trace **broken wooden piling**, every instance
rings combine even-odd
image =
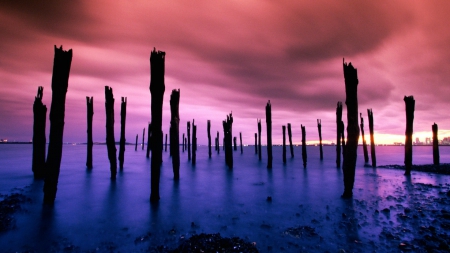
[[[224,138],[225,158],[226,165],[231,169],[233,168],[233,160],[232,141],[232,127],[233,119],[232,114],[231,112],[228,116],[227,114],[227,119],[223,121]]]
[[[237,149],[237,137],[233,137],[234,149],[235,152]]]
[[[165,74],[165,52],[161,51],[157,51],[154,49],[151,53],[150,59],[151,71],[150,91],[151,95],[151,108],[152,130],[152,145],[151,172],[151,190],[150,201],[154,202],[160,199],[159,191],[160,173],[160,168],[162,160],[162,118],[163,98],[165,90],[164,76]]]
[[[146,157],[149,158],[150,156],[150,152],[152,149],[152,129],[151,131],[152,126],[150,122],[148,125],[147,138],[147,142]],[[145,128],[144,129],[145,131]]]
[[[317,119],[317,124],[319,136],[319,140],[320,156],[320,160],[323,160],[323,153],[322,140],[321,125],[321,119]]]
[[[306,168],[307,164],[307,158],[306,141],[306,130],[305,126],[301,125],[302,135],[302,153],[303,167]]]
[[[413,154],[412,146],[413,124],[414,119],[415,101],[413,97],[414,96],[404,96],[405,107],[406,111],[406,120],[405,141],[405,157],[404,161],[405,165],[405,175],[409,175],[411,174],[412,164],[412,152]]]
[[[126,116],[126,112],[127,98],[125,97],[121,97],[121,128],[120,139],[119,156],[118,158],[119,162],[119,166],[122,171],[123,167],[124,161],[125,145],[126,140],[125,137],[125,130]]]
[[[185,144],[186,146],[185,139],[185,135],[183,132],[182,141],[182,150],[183,154],[185,150]]]
[[[259,119],[257,119],[258,131],[258,153],[259,161],[263,160],[262,159],[262,157],[261,150],[262,152],[261,136],[261,129],[262,131],[261,124],[261,120]]]
[[[144,150],[145,144],[145,128],[143,129],[142,140],[142,150]],[[148,159],[148,156],[147,157]]]
[[[271,105],[270,100],[269,100],[266,106],[266,116],[267,134],[267,143],[268,161],[267,168],[272,168],[272,126],[271,109]]]
[[[43,87],[39,85],[38,89],[33,106],[34,121],[33,126],[33,141],[32,164],[32,168],[33,174],[35,179],[43,179],[45,175],[45,161],[46,141],[46,137],[45,133],[47,108],[42,102],[43,92]]]
[[[433,141],[433,161],[434,165],[439,165],[440,163],[439,147],[438,136],[438,126],[435,122],[432,126],[432,130],[433,138],[432,143]]]
[[[189,121],[187,123],[187,141],[188,157],[188,161],[191,161],[191,137],[190,135],[191,125]]]
[[[282,148],[282,157],[284,165],[286,162],[286,126],[282,125],[282,132],[283,140],[282,138],[283,143]]]
[[[374,126],[373,117],[373,113],[372,109],[367,109],[369,122],[369,126],[371,145],[371,153],[372,167],[375,168],[376,168],[376,155],[375,151],[374,132]]]
[[[208,153],[210,159],[212,155],[211,146],[211,121],[209,120],[207,120],[207,128],[208,144]]]
[[[219,136],[219,131],[217,131],[217,153],[220,154],[220,142],[219,139],[220,141]]]
[[[166,132],[165,137],[165,142],[164,151],[167,152],[168,139],[168,135]]]
[[[242,134],[240,131],[240,148],[241,154],[243,154],[243,150],[242,139]]]
[[[357,155],[357,149],[359,137],[358,112],[358,107],[357,90],[358,84],[357,69],[354,68],[351,63],[347,64],[343,59],[343,65],[345,84],[347,115],[347,142],[345,146],[344,160],[343,163],[344,187],[344,192],[342,195],[343,198],[348,198],[352,197],[352,192],[354,184]]]
[[[369,159],[368,154],[367,144],[365,139],[364,128],[364,121],[362,115],[362,113],[360,113],[360,128],[362,139],[363,144],[363,148],[364,158],[365,164],[368,164]]]
[[[86,99],[87,105],[87,154],[86,167],[91,170],[93,166],[92,163],[93,156],[92,155],[93,144],[92,127],[93,113],[94,115],[93,106],[93,97],[88,97],[87,95]]]
[[[136,136],[135,147],[135,151],[137,151],[138,141],[138,133]]]
[[[196,159],[197,143],[197,139],[196,135],[197,131],[197,126],[195,124],[194,119],[192,122],[192,165],[196,166]]]
[[[105,86],[105,98],[106,120],[106,142],[108,157],[110,164],[110,168],[111,180],[115,180],[117,173],[117,163],[116,152],[117,150],[115,145],[114,128],[114,100],[112,88],[108,86]]]
[[[170,152],[172,156],[172,164],[174,176],[174,180],[179,180],[180,159],[179,146],[179,123],[180,119],[179,112],[180,90],[173,89],[170,98],[171,119],[170,124]],[[183,148],[184,151],[184,145]]]
[[[341,130],[342,114],[342,102],[339,101],[337,104],[336,113],[336,127],[337,131],[336,148],[336,167],[339,168],[340,168],[341,164],[341,139],[342,131],[344,130]]]
[[[52,78],[52,99],[49,118],[50,120],[50,127],[48,151],[45,167],[45,180],[43,189],[44,193],[44,204],[53,205],[56,195],[61,163],[63,139],[65,108],[66,95],[68,87],[68,81],[70,72],[72,57],[72,49],[65,51],[61,48],[54,47],[55,51]]]
[[[257,133],[254,134],[255,140],[255,154],[258,154],[257,137]]]
[[[290,149],[291,158],[294,158],[294,152],[292,140],[292,136],[291,125],[289,122],[287,125],[288,137],[289,141]]]

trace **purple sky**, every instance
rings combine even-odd
[[[322,119],[322,135],[327,143],[335,140],[335,110],[337,101],[345,102],[345,92],[342,59],[352,63],[358,70],[359,84],[359,110],[363,113],[368,134],[367,108],[373,108],[377,143],[403,142],[405,127],[404,95],[413,95],[416,101],[414,128],[415,136],[422,139],[431,135],[431,125],[435,122],[440,126],[439,138],[450,136],[449,102],[450,58],[450,2],[444,1],[250,1],[62,1],[14,1],[0,0],[0,54],[0,138],[11,140],[26,141],[31,140],[33,120],[32,107],[38,86],[44,86],[44,103],[50,111],[54,44],[74,51],[67,95],[64,142],[86,142],[86,96],[94,96],[94,141],[104,141],[106,137],[105,127],[104,86],[112,86],[115,98],[115,134],[118,141],[120,133],[120,96],[128,97],[126,140],[133,143],[137,133],[141,139],[142,130],[150,120],[149,57],[153,47],[166,52],[166,92],[164,96],[163,131],[168,133],[170,117],[169,97],[172,89],[180,89],[180,133],[186,133],[186,121],[194,119],[198,127],[198,144],[207,144],[206,121],[211,119],[213,136],[218,130],[223,137],[222,121],[232,110],[234,118],[233,134],[237,136],[242,131],[245,144],[253,144],[257,126],[256,119],[261,117],[263,124],[263,143],[265,143],[265,105],[270,98],[272,106],[274,143],[281,143],[281,125],[292,123],[294,143],[301,143],[301,124],[306,126],[308,142],[318,141],[316,119]],[[344,123],[346,111],[344,103]]]

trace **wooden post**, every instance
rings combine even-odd
[[[243,154],[243,150],[242,139],[242,134],[240,131],[240,146],[241,154]]]
[[[283,139],[282,154],[283,162],[285,165],[286,161],[286,126],[283,125],[282,127]]]
[[[362,115],[362,113],[360,113],[360,119],[361,123],[360,124],[360,128],[362,137],[363,147],[364,156],[365,164],[368,164],[369,160],[368,153],[367,144],[365,139],[364,128],[364,121]]]
[[[257,133],[254,134],[255,140],[255,154],[258,154],[257,137]]]
[[[151,95],[151,108],[152,130],[152,142],[151,173],[151,190],[150,201],[154,202],[160,199],[159,191],[160,173],[160,168],[162,160],[162,116],[163,98],[165,90],[165,84],[164,80],[165,70],[165,52],[161,51],[157,51],[154,49],[151,53],[150,59],[151,71],[150,91]]]
[[[152,138],[151,140],[152,134],[152,126],[150,122],[148,125],[147,138],[147,142],[146,157],[149,158],[150,156],[150,152],[152,149]],[[145,128],[144,129],[145,131]]]
[[[438,136],[438,126],[435,122],[432,126],[433,140],[433,161],[434,165],[439,165],[440,163],[439,147]]]
[[[185,144],[186,146],[185,139],[185,135],[183,132],[182,143],[182,150],[183,154],[185,150]]]
[[[374,133],[373,116],[373,114],[372,109],[368,109],[367,112],[368,112],[369,126],[370,135],[371,145],[371,153],[372,167],[375,168],[376,168],[376,155],[375,150]]]
[[[224,137],[225,157],[226,164],[231,170],[233,167],[233,160],[232,141],[232,127],[233,119],[232,114],[231,112],[228,116],[227,114],[227,120],[223,120]]]
[[[219,131],[217,131],[217,153],[220,154],[220,142],[219,139],[220,141],[219,136]]]
[[[412,144],[413,126],[415,103],[413,96],[405,96],[404,99],[406,110],[406,121],[405,142],[405,157],[404,161],[405,165],[405,175],[409,175],[411,174],[412,164]]]
[[[210,132],[211,128],[211,124],[210,120],[207,120],[207,128],[208,144],[208,151],[209,157],[210,159],[212,155],[211,146],[211,134]]]
[[[306,141],[306,131],[305,126],[301,125],[302,133],[302,156],[303,164],[304,168],[306,168],[307,162],[307,158]]]
[[[179,112],[180,90],[173,89],[170,98],[171,119],[170,124],[170,152],[172,156],[172,161],[174,177],[175,181],[179,179],[180,158],[179,145],[179,123],[180,119]],[[183,149],[184,151],[184,144]],[[183,137],[184,140],[184,134]]]
[[[237,149],[237,137],[233,137],[234,149],[235,152]]]
[[[115,180],[117,173],[117,163],[116,152],[117,150],[115,145],[114,128],[114,100],[112,88],[108,86],[105,86],[105,97],[106,119],[106,142],[108,154],[108,158],[110,162],[110,166],[111,180]]]
[[[145,128],[143,129],[142,140],[142,150],[144,150],[145,144],[144,139],[145,141]]]
[[[320,156],[320,160],[323,160],[323,153],[322,140],[321,125],[321,119],[317,119],[317,124],[319,136],[319,140]]]
[[[346,146],[345,143],[345,128],[344,123],[342,120],[340,124],[341,136],[341,140],[342,154],[343,158],[345,155]]]
[[[196,166],[196,160],[197,142],[196,134],[197,132],[197,126],[195,124],[194,119],[192,122],[192,165]]]
[[[126,116],[126,112],[127,98],[125,97],[121,97],[121,131],[120,138],[119,157],[118,159],[120,163],[120,166],[119,164],[121,171],[123,168],[124,161],[125,145],[126,140],[125,137],[125,130]]]
[[[45,176],[45,161],[46,139],[45,133],[46,123],[46,119],[47,107],[42,103],[43,91],[43,87],[39,85],[38,89],[33,106],[34,119],[33,130],[33,142],[32,165],[32,169],[35,179],[43,179]]]
[[[66,95],[68,87],[68,82],[72,58],[72,50],[64,51],[62,47],[58,48],[55,45],[54,50],[55,50],[52,79],[52,99],[50,113],[50,127],[48,153],[45,168],[44,197],[43,203],[46,204],[53,205],[56,195],[59,176],[62,153],[63,137],[64,123],[65,105]]]
[[[138,133],[136,136],[135,147],[135,151],[137,151],[138,139]]]
[[[294,158],[294,152],[293,148],[292,137],[291,125],[289,122],[287,125],[288,134],[290,149],[291,158]]]
[[[223,146],[222,144],[223,148],[223,151],[225,151],[225,136],[223,139]]]
[[[93,110],[93,97],[88,97],[87,95],[86,99],[87,105],[87,158],[86,165],[88,169],[92,169],[93,166],[92,163],[93,156],[92,155],[93,144],[92,129],[92,123],[94,111]]]
[[[167,152],[168,137],[168,135],[166,132],[165,137],[165,144],[164,151]]]
[[[258,129],[258,151],[259,161],[263,160],[262,159],[262,152],[261,135],[261,129],[262,131],[261,124],[261,120],[259,119],[257,119]]]
[[[336,126],[337,130],[336,149],[336,164],[337,168],[340,168],[341,164],[341,134],[343,130],[341,130],[342,114],[342,102],[338,102],[337,104],[336,113]]]
[[[266,116],[267,134],[267,141],[268,163],[267,168],[272,168],[272,129],[271,110],[271,105],[270,100],[269,100],[266,106]]]
[[[187,141],[188,157],[188,161],[191,161],[191,141],[190,143],[191,138],[190,133],[191,125],[189,121],[187,123]]]
[[[348,64],[343,61],[343,66],[345,82],[346,99],[347,113],[347,142],[345,146],[345,149],[343,165],[344,187],[344,192],[342,195],[343,198],[351,198],[354,184],[355,175],[355,171],[357,156],[357,149],[359,137],[358,112],[357,88],[358,86],[357,69],[354,68],[351,63]]]

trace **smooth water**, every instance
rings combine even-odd
[[[260,251],[294,251],[300,247],[297,239],[283,234],[287,228],[303,225],[313,226],[320,237],[302,241],[302,245],[311,246],[320,244],[321,249],[334,250],[347,247],[349,242],[359,240],[365,243],[376,242],[380,227],[368,216],[355,224],[370,224],[349,230],[340,226],[341,214],[355,205],[371,205],[367,210],[387,208],[391,203],[383,200],[405,184],[405,178],[402,171],[395,170],[364,168],[362,146],[359,150],[354,193],[354,201],[345,201],[339,198],[343,191],[343,172],[335,166],[335,146],[324,146],[324,161],[319,161],[319,147],[307,146],[308,160],[307,168],[303,169],[300,147],[294,147],[295,158],[291,158],[287,147],[287,163],[283,165],[280,146],[274,147],[273,170],[266,169],[266,147],[263,147],[263,160],[259,161],[253,146],[244,147],[244,153],[240,155],[240,149],[234,152],[234,169],[230,170],[225,166],[223,149],[218,155],[214,150],[210,160],[206,146],[198,146],[196,167],[187,162],[187,152],[181,152],[180,181],[174,182],[169,152],[163,152],[163,163],[161,168],[160,189],[161,199],[157,205],[149,203],[150,189],[150,161],[139,147],[136,152],[133,146],[126,146],[124,170],[119,172],[115,182],[111,182],[106,145],[93,145],[93,170],[86,170],[86,145],[64,145],[56,202],[54,208],[45,208],[41,205],[43,181],[34,181],[31,169],[31,145],[0,145],[0,193],[7,194],[14,188],[26,187],[33,202],[24,206],[27,211],[18,214],[17,229],[0,235],[0,245],[7,251],[22,251],[34,249],[45,251],[52,248],[56,251],[66,248],[84,251],[138,251],[161,245],[176,246],[179,241],[195,233],[220,233],[225,237],[238,236],[256,244]],[[377,146],[377,165],[403,164],[404,146]],[[446,184],[450,181],[448,176],[414,172],[411,183]],[[432,146],[414,146],[413,164],[432,164]],[[450,146],[440,147],[441,163],[450,163]],[[266,201],[270,195],[273,201]]]

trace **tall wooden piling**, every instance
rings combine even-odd
[[[412,146],[413,124],[414,119],[415,101],[413,97],[414,96],[405,96],[404,98],[406,113],[406,120],[405,141],[405,157],[404,161],[405,165],[405,175],[409,175],[411,174],[412,164],[412,151],[413,153]]]
[[[231,169],[233,168],[233,160],[232,141],[232,127],[233,119],[232,114],[231,112],[228,116],[227,114],[227,119],[223,121],[224,138],[225,158],[226,165]]]
[[[344,192],[342,195],[343,198],[348,198],[352,197],[352,192],[354,184],[357,155],[357,149],[359,137],[358,112],[358,107],[357,90],[358,84],[357,69],[354,68],[351,63],[348,64],[343,61],[343,65],[345,84],[347,115],[347,142],[345,147],[345,151],[343,165],[344,187]]]
[[[194,119],[192,122],[192,165],[196,166],[196,159],[197,143],[197,139],[196,135],[197,131],[197,126],[195,124]]]
[[[52,99],[49,118],[50,120],[50,127],[48,151],[45,167],[45,180],[43,189],[44,193],[44,204],[52,205],[56,197],[57,187],[59,177],[62,152],[63,138],[65,107],[66,95],[68,87],[68,82],[72,58],[72,50],[64,51],[62,47],[58,48],[55,45],[54,50],[55,50],[52,79]]]
[[[360,121],[361,121],[360,125],[360,129],[362,138],[363,146],[364,158],[365,164],[368,164],[369,160],[368,153],[367,144],[365,139],[364,128],[364,121],[362,115],[362,113],[360,113]]]
[[[110,168],[111,180],[115,180],[117,173],[117,163],[116,152],[117,150],[115,145],[114,128],[114,100],[112,88],[108,86],[105,86],[105,98],[106,120],[106,142],[108,157],[110,164]]]
[[[289,122],[287,125],[288,137],[289,141],[290,149],[291,158],[294,158],[294,152],[293,148],[292,137],[291,125]]]
[[[302,133],[302,153],[303,167],[306,168],[307,164],[307,158],[306,141],[306,131],[305,126],[301,125]]]
[[[219,139],[220,141],[219,136],[219,131],[217,131],[217,153],[220,154],[220,142]]]
[[[242,139],[242,134],[240,131],[240,148],[241,154],[243,154],[243,150]]]
[[[257,119],[258,131],[258,153],[259,161],[263,160],[262,159],[262,152],[261,135],[261,120],[259,119]]]
[[[209,120],[207,120],[207,128],[208,144],[208,151],[209,157],[210,159],[212,155],[211,146],[211,121]]]
[[[282,128],[283,139],[282,142],[283,140],[282,153],[283,162],[285,165],[286,161],[286,126],[283,125]]]
[[[341,164],[341,137],[343,130],[341,130],[342,114],[342,102],[339,101],[337,104],[336,113],[336,126],[337,132],[336,145],[336,167],[339,168],[340,168]]]
[[[432,126],[433,142],[433,161],[434,165],[439,165],[440,163],[439,147],[438,136],[438,126],[435,122]]]
[[[179,179],[180,158],[179,145],[179,123],[180,119],[179,112],[180,90],[173,89],[170,98],[171,119],[170,124],[170,152],[172,156],[172,161],[174,177],[175,181]],[[184,133],[182,138],[184,139]],[[183,152],[184,150],[184,145],[183,146]]]
[[[188,161],[191,161],[191,141],[190,143],[191,137],[190,135],[191,125],[189,121],[187,123],[187,141],[188,157]]]
[[[183,132],[182,141],[182,150],[183,154],[185,150],[185,144],[186,146],[185,139],[185,135]]]
[[[237,149],[237,137],[233,137],[234,149],[235,152]]]
[[[317,124],[319,136],[319,140],[320,156],[320,160],[323,160],[323,150],[322,141],[321,124],[321,119],[317,119]]]
[[[168,139],[168,135],[166,132],[165,137],[165,142],[164,151],[167,152]]]
[[[93,106],[93,97],[86,97],[87,107],[87,154],[86,167],[91,170],[93,166],[92,163],[93,156],[92,155],[93,144],[92,127],[93,113],[94,115]]]
[[[266,116],[267,134],[267,143],[268,161],[267,168],[272,168],[272,125],[271,109],[271,105],[270,100],[269,100],[266,106]]]
[[[374,133],[374,126],[373,117],[373,113],[372,109],[367,109],[369,122],[369,126],[371,145],[371,153],[372,167],[375,168],[376,168],[376,154],[375,150]]]
[[[151,190],[150,201],[154,202],[160,199],[159,191],[160,173],[160,168],[162,160],[162,116],[163,98],[165,90],[165,84],[164,80],[165,70],[165,52],[161,51],[157,51],[154,49],[151,53],[150,59],[151,71],[150,91],[151,95],[151,108],[152,130],[152,143],[151,174]]]
[[[143,129],[142,140],[142,150],[144,150],[145,144],[145,128]]]
[[[47,107],[42,103],[43,91],[43,87],[39,85],[38,89],[33,106],[34,121],[33,126],[33,142],[32,165],[32,169],[35,179],[43,179],[45,175],[45,160],[46,140],[45,131],[46,125],[46,121]]]
[[[118,158],[119,162],[119,166],[122,171],[123,167],[124,161],[125,145],[126,140],[125,137],[125,130],[126,116],[126,112],[127,98],[125,97],[121,97],[121,128],[120,139],[119,156]]]

